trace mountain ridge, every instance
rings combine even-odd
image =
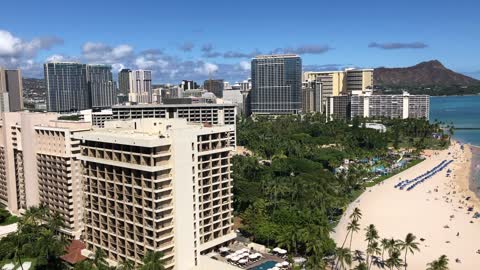
[[[424,86],[451,86],[455,85],[462,86],[480,85],[480,80],[475,79],[448,69],[438,60],[431,60],[429,61],[425,61],[409,67],[400,67],[392,68],[380,67],[374,69],[374,81],[377,86],[402,87],[415,86],[413,87]]]

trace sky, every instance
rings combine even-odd
[[[409,0],[359,1],[324,1],[320,0],[284,1],[241,0],[204,1],[122,1],[83,0],[79,1],[19,1],[2,1],[0,15],[0,66],[23,69],[24,77],[43,77],[43,64],[47,61],[75,61],[84,63],[111,64],[115,74],[120,68],[145,69],[153,70],[154,83],[177,83],[183,79],[191,79],[201,82],[209,77],[223,79],[232,82],[248,79],[250,73],[250,59],[257,54],[284,53],[295,53],[301,55],[305,70],[334,70],[349,67],[403,67],[434,59],[440,60],[447,68],[480,79],[480,1]]]

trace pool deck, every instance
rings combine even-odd
[[[263,257],[264,256],[262,260],[256,262],[247,266],[249,270],[254,268],[268,261],[274,261],[278,263],[281,262],[285,261],[286,260],[274,255],[266,254],[262,253]]]

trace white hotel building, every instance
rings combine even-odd
[[[126,121],[105,122],[105,128],[79,133],[74,137],[81,141],[84,172],[85,223],[84,238],[88,249],[92,251],[98,248],[104,250],[110,260],[119,262],[123,260],[132,260],[138,265],[147,251],[163,251],[167,269],[198,269],[200,256],[232,241],[236,236],[233,230],[231,159],[234,147],[230,139],[235,130],[232,125],[220,125],[189,123],[184,119],[157,119],[151,118]]]

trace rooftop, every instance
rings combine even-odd
[[[120,105],[112,106],[112,109],[118,109],[139,108],[182,108],[201,107],[231,107],[231,108],[235,107],[235,105],[229,104],[217,104],[205,103],[201,103],[199,104],[147,104],[127,105]]]
[[[70,245],[66,248],[67,252],[67,254],[63,256],[61,256],[61,259],[71,264],[75,264],[87,259],[86,257],[81,254],[81,250],[86,248],[86,245],[82,242],[78,240],[73,240]]]
[[[301,56],[294,54],[281,54],[275,55],[277,54],[273,54],[271,55],[259,55],[254,58],[257,59],[262,59],[279,58],[296,58]]]

